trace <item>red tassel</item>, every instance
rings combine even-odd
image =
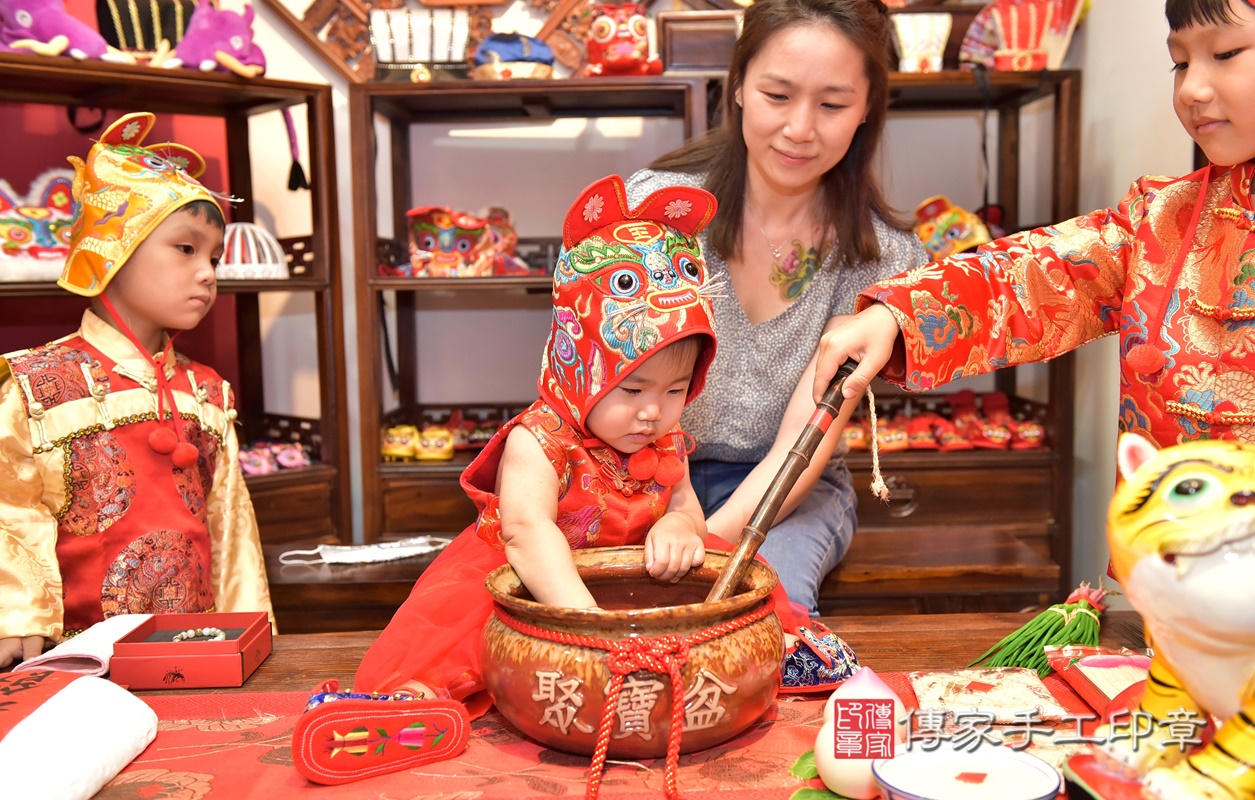
[[[1139,374],[1144,375],[1152,375],[1162,370],[1167,364],[1167,359],[1161,350],[1148,344],[1139,344],[1131,349],[1125,356],[1125,362]]]
[[[179,442],[175,431],[168,427],[162,426],[148,434],[148,442],[152,450],[160,454],[171,454]]]
[[[643,482],[655,477],[659,464],[658,454],[652,446],[648,446],[628,457],[627,465],[628,473],[633,479]]]
[[[197,461],[199,454],[195,446],[187,442],[179,442],[173,449],[171,456],[172,461],[175,466],[181,468],[188,468],[194,465]]]
[[[655,480],[660,484],[667,487],[674,486],[684,478],[684,465],[681,459],[673,455],[663,455],[659,461],[655,475]]]

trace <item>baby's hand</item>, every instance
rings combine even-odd
[[[699,566],[704,560],[704,540],[697,527],[689,515],[672,511],[660,518],[650,531],[645,542],[645,563],[649,574],[656,579],[673,582],[677,582],[693,567]]]
[[[37,636],[30,636],[26,637],[15,637],[0,639],[0,669],[16,661],[23,661],[31,659],[41,654],[44,646],[44,638]]]

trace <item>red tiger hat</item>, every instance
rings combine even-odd
[[[540,395],[558,414],[586,434],[585,419],[596,402],[650,356],[683,337],[702,336],[707,340],[696,363],[686,402],[690,402],[699,394],[715,350],[713,316],[708,295],[708,274],[697,236],[714,216],[718,204],[710,193],[695,187],[670,187],[653,193],[635,208],[628,208],[624,181],[614,174],[591,184],[578,196],[565,217],[562,248],[555,267],[553,287],[553,318],[538,383]]]

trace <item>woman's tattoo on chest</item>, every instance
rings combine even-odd
[[[800,240],[794,240],[781,261],[773,265],[770,278],[772,285],[780,288],[782,298],[788,302],[793,302],[806,290],[823,263],[827,254],[827,250],[821,251],[813,247],[807,249]]]

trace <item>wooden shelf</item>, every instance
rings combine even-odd
[[[227,73],[207,73],[186,69],[158,69],[145,66],[117,64],[95,60],[84,62],[65,57],[48,57],[0,52],[0,75],[4,76],[5,87],[2,93],[4,102],[67,105],[213,116],[260,113],[304,103],[324,87],[261,78],[245,79]]]
[[[910,450],[881,453],[879,458],[882,471],[892,469],[916,469],[933,470],[956,469],[1018,469],[1052,467],[1059,462],[1059,455],[1046,447],[1032,450],[964,450],[958,451]],[[872,461],[870,451],[852,451],[846,457],[847,464],[852,472],[870,472]]]
[[[363,91],[371,98],[375,111],[395,121],[419,122],[429,119],[448,121],[487,119],[499,121],[561,117],[651,116],[684,117],[698,100],[705,114],[704,82],[698,78],[660,77],[623,77],[619,78],[580,78],[549,80],[465,81],[432,82],[427,84],[371,83],[353,87],[354,91]]]
[[[962,70],[950,70],[936,73],[890,73],[890,109],[896,111],[919,110],[952,110],[957,107],[978,108],[986,101],[974,72]],[[1080,73],[1076,69],[1033,72],[1007,72],[991,71],[986,73],[989,83],[991,107],[1019,106],[1053,94],[1067,81],[1077,79]]]
[[[257,491],[264,491],[278,487],[324,481],[336,474],[337,470],[334,466],[324,463],[316,462],[307,467],[291,469],[281,469],[268,474],[256,475],[245,475],[245,481],[251,493]]]
[[[376,290],[412,291],[422,293],[461,293],[508,292],[518,294],[548,294],[552,289],[552,275],[538,275],[536,276],[509,276],[453,278],[408,278],[374,277],[369,280],[369,285]]]
[[[444,461],[379,462],[377,469],[380,476],[394,478],[415,476],[445,478],[451,477],[456,481],[464,470],[480,451],[457,451],[452,459]]]

